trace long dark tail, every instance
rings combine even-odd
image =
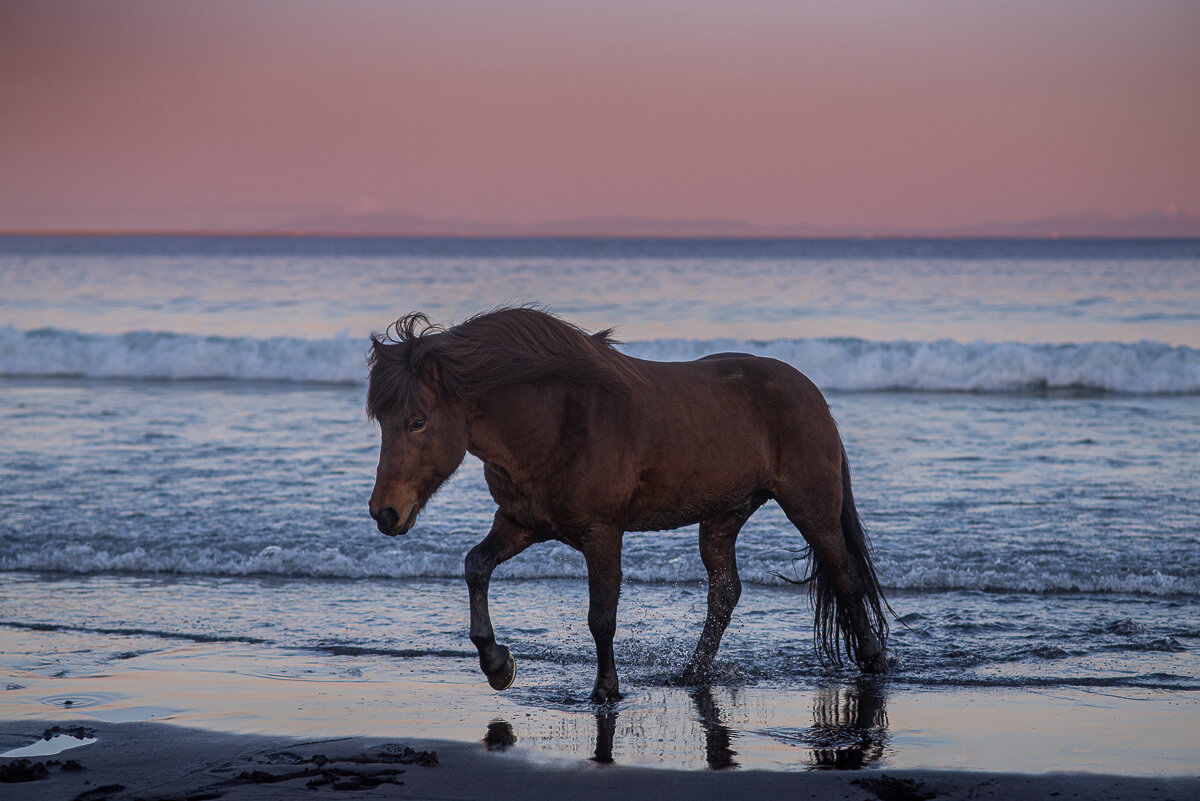
[[[850,568],[859,591],[858,598],[844,598],[836,592],[834,580],[827,567],[814,557],[810,577],[810,592],[815,609],[816,623],[815,635],[818,653],[833,664],[841,665],[843,651],[857,667],[875,667],[870,662],[879,659],[879,655],[871,653],[855,625],[854,618],[858,615],[877,640],[881,651],[885,648],[890,625],[884,611],[891,611],[883,594],[873,561],[870,543],[854,503],[848,459],[842,446],[842,505],[840,525],[851,560]]]

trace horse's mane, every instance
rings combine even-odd
[[[397,320],[382,335],[373,333],[368,362],[370,373],[367,401],[367,416],[373,420],[390,413],[406,414],[413,406],[421,380],[428,377],[439,391],[468,400],[495,389],[518,384],[552,380],[604,386],[618,392],[630,390],[640,380],[625,357],[615,350],[611,328],[591,334],[536,307],[502,307],[474,316],[449,329],[432,323],[424,313],[412,313]]]

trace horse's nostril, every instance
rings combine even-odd
[[[396,527],[399,522],[399,514],[392,506],[385,506],[375,516],[380,532],[389,533]]]

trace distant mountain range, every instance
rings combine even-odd
[[[808,226],[795,226],[783,228],[762,227],[742,222],[722,219],[664,220],[629,217],[590,218],[525,224],[432,220],[412,213],[367,213],[325,214],[290,221],[282,226],[284,232],[318,234],[334,233],[357,234],[380,234],[406,236],[585,237],[733,237],[821,236],[824,230]]]
[[[331,213],[292,220],[278,227],[278,233],[327,235],[446,236],[483,237],[711,237],[715,238],[828,237],[886,237],[1109,238],[1185,238],[1200,237],[1200,217],[1180,211],[1163,211],[1122,218],[1098,214],[1056,217],[1019,222],[995,222],[941,229],[870,227],[822,227],[805,225],[765,226],[724,219],[663,220],[632,217],[587,218],[526,224],[436,220],[409,213]]]
[[[1,227],[0,234],[57,234],[80,233],[258,235],[284,235],[454,237],[601,237],[729,238],[1200,238],[1200,216],[1174,209],[1120,218],[1096,213],[1012,222],[989,222],[966,226],[935,228],[871,226],[826,227],[806,225],[767,226],[720,218],[672,220],[621,216],[574,219],[533,223],[501,223],[432,219],[411,213],[345,211],[306,216],[271,225],[218,225],[202,228],[153,224],[145,226]]]

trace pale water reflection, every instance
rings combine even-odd
[[[884,682],[864,679],[848,684],[835,684],[819,687],[811,701],[811,724],[794,726],[783,723],[762,728],[748,727],[745,731],[727,724],[730,718],[743,719],[747,709],[740,706],[737,692],[724,702],[734,715],[726,716],[718,699],[722,692],[706,685],[683,690],[693,703],[692,721],[673,721],[683,739],[657,738],[661,746],[660,758],[669,764],[681,758],[687,762],[697,761],[685,752],[703,757],[703,764],[715,771],[742,767],[736,746],[744,740],[752,762],[758,763],[759,738],[764,737],[798,750],[794,759],[788,761],[793,768],[856,770],[884,763],[889,739]],[[644,764],[647,756],[646,744],[656,740],[644,716],[645,710],[638,707],[626,713],[627,725],[621,725],[622,703],[608,703],[595,709],[595,748],[589,760],[601,764]],[[519,742],[515,727],[505,719],[489,721],[482,741],[489,750],[507,750]]]
[[[408,311],[422,309],[439,321],[454,321],[502,303],[543,302],[584,326],[597,329],[615,325],[623,339],[849,337],[884,340],[1069,342],[1153,340],[1200,347],[1200,284],[1196,246],[1187,242],[777,241],[278,239],[157,237],[53,238],[0,238],[0,323],[26,329],[49,326],[100,334],[142,330],[226,336],[327,338],[344,332],[360,338]]]
[[[301,738],[352,736],[367,733],[382,737],[456,740],[538,761],[597,762],[685,769],[772,769],[941,768],[1033,772],[1086,771],[1135,775],[1192,773],[1200,739],[1200,693],[1126,689],[1115,693],[1074,688],[924,689],[892,681],[837,680],[754,686],[718,685],[694,688],[627,683],[622,701],[600,709],[563,690],[549,674],[522,694],[495,693],[475,677],[473,654],[455,658],[354,655],[315,658],[309,653],[251,645],[195,643],[167,649],[144,650],[84,674],[57,678],[44,672],[9,668],[0,671],[0,720],[61,723],[153,721],[234,733],[282,733]],[[4,639],[17,664],[31,663],[37,653],[56,652],[59,666],[75,663],[81,646],[129,639],[123,635],[8,630]],[[87,698],[96,703],[70,708],[46,699]]]

